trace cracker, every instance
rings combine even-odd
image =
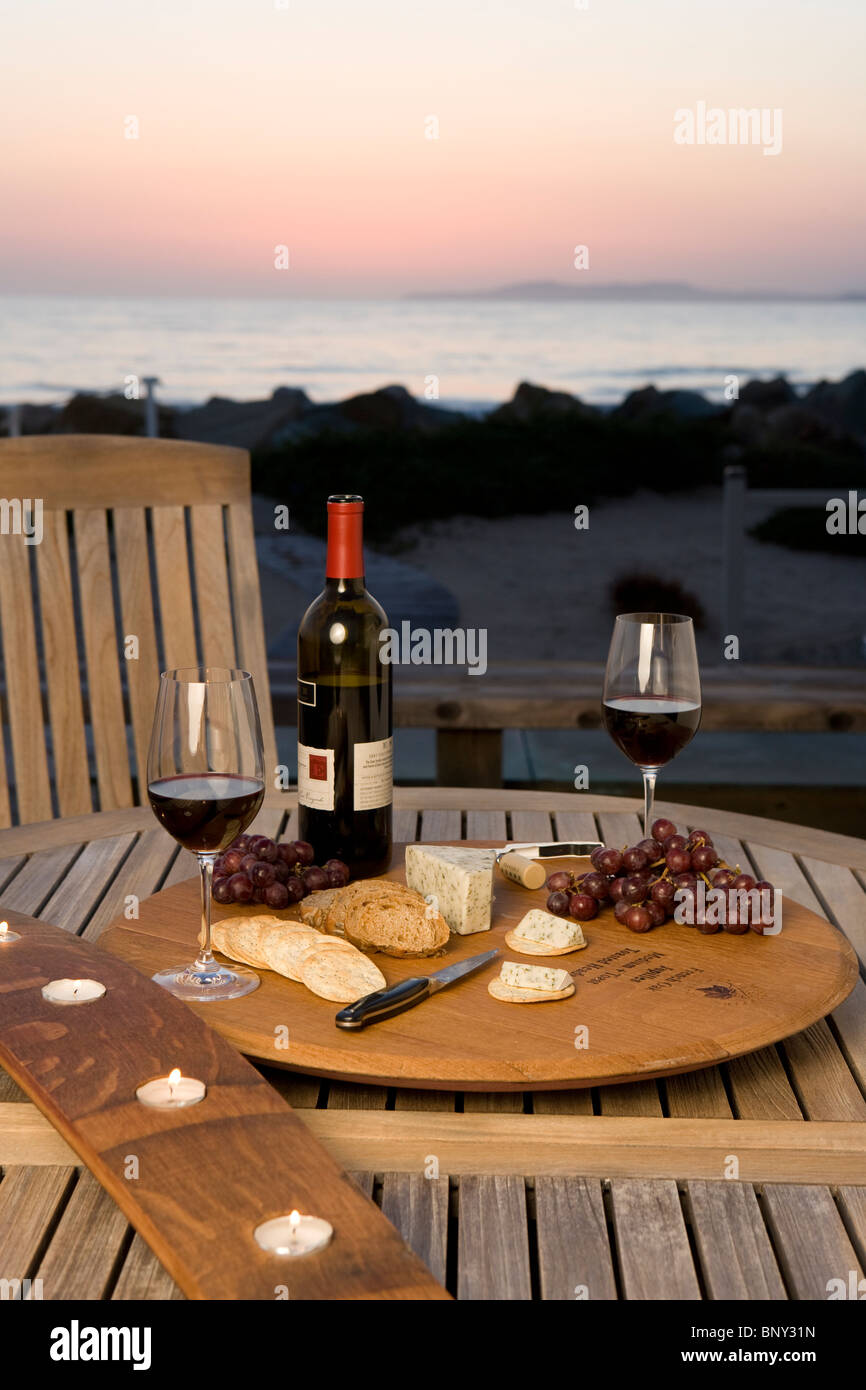
[[[488,991],[491,996],[501,1001],[522,1004],[560,1000],[571,996],[575,991],[575,987],[572,981],[567,988],[560,991],[548,991],[520,988],[504,984],[500,978],[496,977],[488,983]]]
[[[553,947],[549,943],[537,942],[521,936],[517,932],[515,928],[505,934],[505,941],[510,948],[519,953],[532,956],[557,956],[569,954],[585,948],[588,944],[586,940],[564,948]]]
[[[340,1003],[350,1003],[371,993],[386,987],[385,977],[368,957],[347,943],[340,942],[336,945],[322,949],[314,947],[305,954],[301,967],[301,980],[305,986],[320,997]]]
[[[274,926],[265,926],[260,929],[260,948],[265,967],[295,981],[300,981],[300,963],[305,953],[320,940],[319,934],[314,928],[297,923],[282,923]]]

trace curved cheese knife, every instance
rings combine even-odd
[[[341,1009],[335,1016],[336,1026],[346,1029],[359,1029],[412,1007],[436,992],[478,969],[501,955],[500,949],[493,949],[481,954],[448,966],[427,977],[414,977],[403,980],[386,989],[374,992]]]

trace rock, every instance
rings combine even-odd
[[[805,396],[803,403],[809,410],[839,430],[858,436],[866,435],[866,371],[859,369],[837,383],[821,380]]]
[[[785,378],[781,376],[767,381],[756,379],[748,382],[739,393],[739,402],[756,408],[762,411],[768,411],[797,401],[797,395],[793,388]]]
[[[225,444],[250,450],[265,447],[273,443],[287,427],[299,421],[314,408],[304,390],[279,386],[268,400],[241,402],[214,396],[203,406],[177,413],[174,425],[175,437],[201,442]]]
[[[555,391],[527,382],[521,382],[516,389],[512,399],[492,412],[488,418],[495,420],[527,423],[537,418],[563,417],[572,415],[582,417],[597,416],[599,412],[570,393]]]
[[[832,448],[840,442],[839,432],[803,405],[798,403],[786,405],[770,411],[765,418],[767,435],[775,443],[795,443]]]
[[[612,413],[614,417],[632,422],[663,418],[686,419],[703,418],[719,414],[722,408],[708,401],[700,393],[686,390],[675,390],[660,392],[654,386],[650,385],[630,393]]]
[[[463,418],[459,412],[429,406],[418,401],[402,385],[392,385],[370,393],[355,396],[337,404],[335,408],[343,419],[352,425],[366,429],[395,430],[417,430],[428,432],[440,430]]]

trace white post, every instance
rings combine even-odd
[[[145,426],[146,436],[152,438],[159,438],[159,425],[157,404],[155,392],[155,387],[161,383],[158,377],[144,377],[143,382],[146,389],[145,402]]]
[[[747,480],[745,468],[739,465],[729,465],[724,470],[723,497],[723,638],[735,634],[743,643],[743,586],[745,499]]]
[[[7,434],[9,438],[13,438],[20,437],[21,433],[20,422],[20,407],[18,403],[14,403],[7,407]]]

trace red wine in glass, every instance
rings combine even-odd
[[[701,690],[692,619],[684,615],[657,613],[635,613],[616,616],[605,675],[602,712],[606,729],[624,754],[642,770],[644,785],[645,835],[650,835],[657,772],[688,744],[699,727],[701,715]]]
[[[252,823],[263,801],[265,788],[261,728],[251,674],[235,668],[196,667],[167,671],[161,675],[148,760],[148,795],[155,817],[180,845],[198,855],[201,879],[201,927],[198,952],[193,963],[162,969],[152,978],[180,999],[198,1002],[239,998],[258,987],[260,977],[244,965],[221,965],[212,954],[211,909],[213,867],[217,857]]]
[[[238,774],[180,774],[159,779],[148,786],[148,795],[154,814],[167,831],[186,849],[197,853],[220,852],[228,847],[258,813],[264,797],[264,782]]]
[[[661,695],[616,698],[604,702],[603,713],[605,727],[617,745],[633,763],[642,768],[661,768],[688,744],[700,725],[701,706],[692,702],[667,698]]]

